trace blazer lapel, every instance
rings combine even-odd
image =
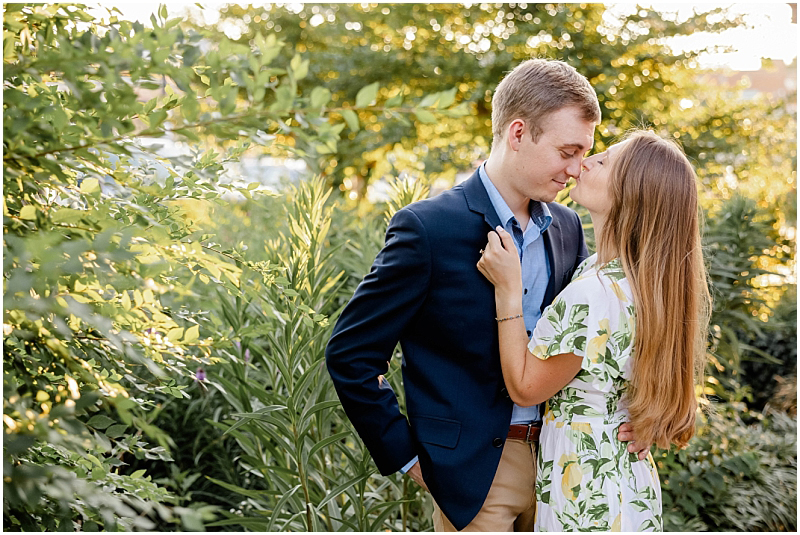
[[[472,176],[462,183],[464,193],[468,207],[472,211],[483,215],[486,222],[492,230],[501,224],[501,223],[494,207],[482,182],[478,171],[476,170]]]

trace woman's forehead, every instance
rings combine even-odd
[[[612,156],[618,152],[625,144],[630,142],[631,140],[629,139],[624,141],[623,141],[610,146],[604,151],[607,156]]]

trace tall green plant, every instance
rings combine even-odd
[[[263,270],[250,272],[253,301],[221,299],[221,312],[231,329],[231,337],[242,341],[235,357],[211,369],[210,384],[218,384],[233,413],[215,426],[234,437],[244,453],[239,460],[252,479],[248,489],[217,480],[218,485],[246,497],[240,512],[211,525],[219,527],[242,525],[254,530],[283,530],[372,531],[412,527],[420,521],[403,506],[415,494],[404,477],[378,478],[370,456],[347,421],[324,366],[324,350],[334,321],[343,307],[339,294],[352,292],[354,286],[339,263],[345,243],[330,235],[332,221],[348,217],[340,202],[329,203],[330,191],[321,179],[292,188],[285,201],[285,225],[268,244],[269,257]],[[395,203],[415,200],[421,193],[408,198],[396,195]],[[369,231],[382,235],[381,225],[375,225]],[[351,212],[350,223],[358,221]]]

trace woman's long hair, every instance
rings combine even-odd
[[[619,257],[633,293],[635,308],[635,335],[632,378],[626,394],[626,401],[637,442],[668,448],[671,443],[683,448],[694,433],[697,408],[695,384],[702,384],[710,301],[701,245],[697,182],[693,167],[677,144],[650,131],[636,130],[626,136],[628,141],[613,155],[609,186],[612,206],[598,241],[598,251]]]

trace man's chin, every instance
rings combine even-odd
[[[545,203],[549,203],[554,202],[558,194],[559,193],[554,193],[556,194],[540,194],[531,198],[531,201],[532,200]]]

